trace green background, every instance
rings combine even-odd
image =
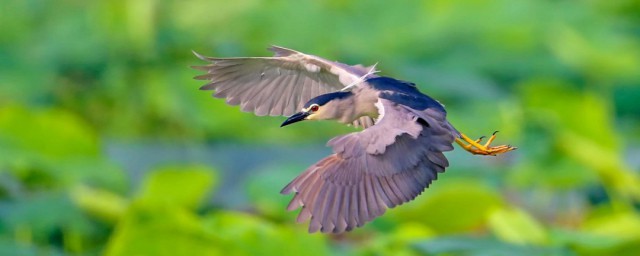
[[[640,246],[640,2],[633,0],[605,1],[476,0],[460,1],[264,1],[254,0],[212,1],[142,0],[84,1],[4,0],[0,6],[0,255],[334,255],[639,255]],[[377,64],[382,74],[417,83],[422,91],[446,104],[450,122],[473,138],[500,130],[496,144],[515,144],[520,150],[496,157],[472,156],[459,148],[447,154],[452,166],[416,200],[391,210],[365,227],[343,235],[306,234],[307,223],[295,224],[296,212],[284,211],[290,196],[281,196],[278,191],[306,167],[331,151],[323,146],[330,137],[355,130],[332,122],[305,122],[279,129],[282,117],[255,117],[197,90],[204,83],[191,79],[199,73],[188,66],[204,64],[192,55],[191,49],[210,56],[270,56],[264,48],[274,44],[350,64]]]

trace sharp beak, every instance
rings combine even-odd
[[[290,124],[305,120],[307,116],[311,115],[307,112],[299,112],[291,116],[286,120],[282,123],[280,127],[283,127]]]

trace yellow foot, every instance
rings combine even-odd
[[[456,142],[464,149],[469,152],[473,154],[482,155],[493,155],[493,156],[511,151],[517,149],[517,147],[513,147],[509,145],[491,146],[490,145],[495,138],[497,131],[492,134],[492,135],[484,145],[480,144],[484,136],[483,136],[476,140],[472,140],[464,134],[461,133],[460,138],[456,138]]]

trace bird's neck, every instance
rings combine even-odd
[[[378,100],[378,93],[374,91],[370,92],[365,90],[372,90],[368,88],[357,88],[358,91],[354,91],[354,96],[349,98],[349,103],[352,107],[348,108],[347,111],[343,111],[337,119],[337,121],[345,124],[349,124],[359,118],[363,116],[368,116],[373,118],[377,118],[379,114],[375,104]]]

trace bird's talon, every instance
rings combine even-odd
[[[492,135],[484,145],[478,143],[485,137],[483,136],[476,140],[471,140],[470,138],[463,134],[460,135],[460,138],[456,138],[456,142],[464,149],[469,152],[473,154],[482,155],[490,155],[494,156],[511,151],[518,148],[508,145],[490,146],[490,145],[496,137],[496,133],[499,131],[495,131]]]

